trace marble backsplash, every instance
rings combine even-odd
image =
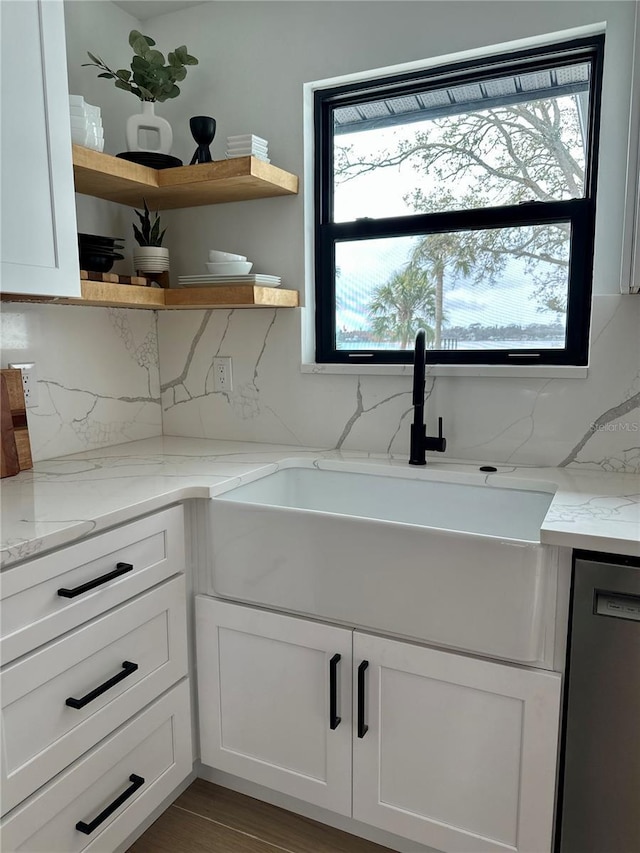
[[[300,324],[297,311],[244,310],[172,312],[159,315],[160,367],[164,434],[171,435],[284,443],[380,453],[407,454],[411,408],[411,378],[402,376],[371,376],[300,373]],[[592,357],[587,379],[518,379],[483,377],[430,377],[427,382],[427,415],[432,431],[435,417],[443,416],[448,444],[446,457],[535,466],[579,466],[624,472],[640,472],[640,297],[601,294],[594,297]],[[213,357],[218,354],[233,357],[233,390],[228,393],[213,393]]]
[[[3,368],[10,362],[35,361],[37,373],[37,405],[27,411],[33,457],[35,461],[162,434],[156,311],[43,305],[20,303],[4,303],[0,315]]]
[[[171,312],[15,304],[2,306],[2,362],[35,360],[38,373],[38,405],[27,412],[34,458],[40,460],[163,434],[277,443],[403,455],[407,454],[411,405],[411,376],[370,376],[300,373],[300,312],[268,309]],[[446,458],[542,466],[568,465],[628,472],[640,472],[640,296],[599,295],[595,297],[592,361],[587,379],[514,379],[479,377],[429,377],[427,383],[427,417],[432,431],[437,415],[443,416],[448,444]],[[213,357],[219,354],[233,357],[233,392],[213,393]]]

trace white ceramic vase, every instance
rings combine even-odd
[[[155,102],[142,101],[142,112],[129,117],[126,124],[126,140],[128,151],[133,152],[147,152],[169,154],[171,149],[173,137],[171,126],[167,120],[155,115]],[[156,143],[154,147],[147,147],[143,142],[150,144],[152,140]]]
[[[159,273],[169,270],[169,252],[168,248],[161,247],[141,246],[136,246],[133,253],[133,266],[136,271],[150,273]]]

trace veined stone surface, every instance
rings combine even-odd
[[[27,410],[32,453],[35,461],[158,435],[162,433],[161,420],[156,312],[151,311],[44,305],[15,303],[3,305],[1,317],[3,366],[8,362],[34,361],[36,365],[38,405]]]
[[[159,331],[164,434],[211,438],[280,442],[380,453],[408,454],[411,413],[411,376],[301,374],[298,312],[269,310],[223,310],[160,314]],[[432,433],[438,416],[444,417],[447,457],[523,465],[577,466],[629,473],[640,471],[640,298],[598,294],[594,298],[591,362],[587,379],[542,379],[482,377],[427,377],[427,422]],[[233,392],[213,393],[213,356],[224,355],[233,357]]]
[[[408,454],[412,376],[343,375],[300,372],[300,312],[276,309],[163,312],[19,304],[7,304],[2,313],[3,362],[33,360],[37,364],[39,405],[27,412],[34,460],[41,460],[163,434],[190,437],[274,443],[376,453]],[[640,472],[640,298],[632,296],[602,295],[594,297],[591,363],[587,379],[538,379],[459,376],[427,377],[426,410],[429,432],[434,432],[438,416],[442,416],[448,445],[444,458],[475,460],[513,465],[580,467],[627,473]],[[233,391],[226,393],[213,392],[213,359],[216,354],[233,357]]]
[[[519,488],[540,482],[542,489],[555,493],[540,530],[540,543],[559,546],[640,555],[640,476],[571,467],[561,469],[511,466],[497,466],[497,473],[479,473],[477,464],[436,459],[424,468],[409,466],[405,457],[354,451],[323,450],[291,444],[267,444],[164,436],[37,462],[33,469],[4,480],[0,496],[2,514],[0,563],[3,567],[179,501],[200,498],[206,499],[285,467],[298,466],[351,470],[380,475]]]

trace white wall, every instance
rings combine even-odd
[[[607,26],[595,269],[591,367],[588,379],[437,378],[428,403],[428,417],[444,416],[450,456],[529,464],[587,464],[622,470],[639,470],[640,300],[618,295],[632,42],[633,3],[625,2],[215,2],[150,20],[144,27],[165,49],[183,41],[201,62],[185,83],[182,96],[160,108],[175,128],[175,154],[187,161],[194,147],[188,132],[188,116],[208,113],[219,122],[212,155],[223,158],[226,136],[251,131],[269,139],[272,162],[304,177],[302,89],[305,82],[602,22]],[[300,311],[246,311],[161,314],[159,324],[164,431],[169,434],[284,441],[378,452],[407,450],[411,379],[399,377],[300,374]],[[287,286],[304,289],[303,222],[304,197],[188,209],[170,214],[170,241],[173,274],[202,273],[208,247],[242,252],[255,262],[254,271],[280,274]],[[234,391],[227,395],[212,394],[211,359],[217,353],[234,357]]]

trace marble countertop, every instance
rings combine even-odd
[[[402,470],[409,475],[437,479],[444,475],[465,481],[518,486],[519,482],[539,482],[541,488],[555,493],[541,529],[541,543],[640,557],[640,475],[611,473],[587,469],[496,466],[497,473],[479,475],[479,463],[431,460],[425,469],[410,468],[405,458],[365,453],[335,451],[291,446],[165,436],[137,441],[35,463],[34,468],[2,481],[1,496],[0,566],[5,567],[48,550],[74,542],[87,535],[184,499],[210,497],[276,469],[281,462],[292,458],[314,460],[320,465],[343,461],[369,467]]]

